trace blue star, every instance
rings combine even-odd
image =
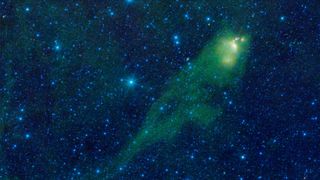
[[[17,145],[15,144],[13,144],[12,149],[16,149]]]
[[[29,6],[28,8],[27,6],[25,9],[26,12],[29,12],[30,10]]]
[[[241,160],[245,160],[246,158],[246,156],[245,155],[241,155],[240,159],[241,157]]]
[[[180,43],[180,39],[178,35],[174,35],[173,37],[173,41],[174,45],[179,45]]]
[[[127,80],[127,85],[130,87],[132,87],[136,85],[136,83],[135,79],[131,78]]]
[[[100,169],[96,169],[96,173],[99,174],[101,172]]]
[[[194,159],[194,155],[191,155],[190,158],[193,159]]]
[[[108,8],[108,11],[107,9],[109,16],[114,16],[115,15],[114,11],[110,8]]]
[[[312,106],[316,105],[317,101],[317,99],[314,99],[311,103]]]
[[[26,135],[25,133],[25,138],[28,139],[30,139],[31,136],[28,132]]]
[[[303,135],[304,137],[308,135],[307,134],[306,132],[303,132]]]
[[[18,119],[20,121],[24,120],[23,119],[23,117],[19,116]]]
[[[184,15],[185,19],[187,20],[191,19],[189,14],[187,13],[185,14]]]
[[[318,119],[318,117],[316,116],[312,116],[311,119],[313,121],[317,121]]]
[[[60,45],[55,45],[55,49],[56,51],[60,50],[61,46],[60,48]]]
[[[54,42],[54,50],[57,51],[61,50],[61,46],[59,42],[56,40]]]

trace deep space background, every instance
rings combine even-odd
[[[70,0],[66,1],[42,0],[1,0],[0,9],[0,131],[1,139],[0,162],[0,179],[87,179],[88,173],[92,179],[103,179],[108,164],[139,130],[150,107],[164,93],[168,81],[193,59],[208,42],[224,27],[235,33],[243,33],[251,35],[251,40],[247,63],[240,85],[235,89],[227,89],[215,102],[227,104],[224,114],[208,127],[186,124],[174,141],[156,143],[142,150],[114,179],[250,179],[320,179],[320,2],[316,0],[223,0],[219,1],[203,0]]]

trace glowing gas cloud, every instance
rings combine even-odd
[[[168,142],[173,141],[175,136],[179,133],[186,122],[192,122],[201,126],[206,126],[223,114],[223,104],[212,103],[214,96],[221,94],[223,88],[231,88],[237,85],[238,80],[242,76],[244,69],[246,56],[249,44],[249,37],[236,35],[229,33],[220,33],[217,38],[208,43],[197,57],[182,69],[175,77],[171,79],[167,88],[163,94],[151,107],[146,116],[146,119],[140,130],[131,141],[120,152],[118,156],[106,170],[106,176],[111,176],[115,175],[125,168],[125,166],[133,160],[137,154],[144,150],[149,146],[155,143],[163,141]]]

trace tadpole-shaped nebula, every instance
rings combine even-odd
[[[215,96],[223,91],[222,89],[235,87],[238,81],[241,77],[244,71],[246,55],[248,51],[249,41],[249,37],[244,35],[236,35],[224,32],[220,34],[205,46],[198,56],[184,67],[176,76],[171,79],[163,95],[152,105],[140,130],[135,136],[132,141],[127,144],[120,152],[118,156],[107,169],[105,175],[108,177],[115,175],[134,159],[137,154],[144,150],[149,146],[155,143],[163,141],[168,142],[172,141],[181,130],[183,126],[186,122],[192,122],[199,125],[204,126],[208,125],[223,113],[223,105],[212,101]]]

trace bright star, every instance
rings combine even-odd
[[[128,82],[129,87],[130,86],[134,86],[135,84],[135,80],[133,79],[129,79]]]
[[[173,42],[175,45],[179,45],[180,43],[180,39],[178,35],[174,35],[173,38]]]
[[[243,160],[246,158],[245,155],[243,155],[240,157],[242,161]]]
[[[61,50],[61,46],[59,42],[56,40],[54,42],[54,50],[57,51]]]
[[[61,46],[60,48],[60,45],[55,45],[55,50],[58,50],[56,51],[60,50]]]

